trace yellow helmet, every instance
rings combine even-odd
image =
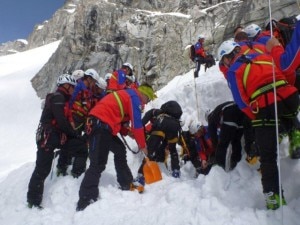
[[[154,92],[154,91],[150,85],[146,83],[143,83],[145,84],[141,84],[138,88],[138,91],[143,94],[147,96],[150,100],[154,100],[156,97],[157,99],[157,97]]]

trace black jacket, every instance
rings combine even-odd
[[[65,114],[65,108],[71,96],[67,94],[62,87],[60,87],[53,93],[51,93],[46,96],[45,105],[41,115],[40,122],[41,126],[51,128],[59,132],[65,133],[67,136],[72,137],[76,137],[77,135],[76,131],[73,129],[66,115]]]
[[[216,147],[218,143],[218,128],[220,128],[223,123],[225,123],[230,126],[235,126],[238,130],[238,128],[242,128],[242,126],[244,119],[245,115],[243,113],[234,102],[230,101],[228,101],[217,106],[208,116],[208,131],[211,137],[213,145]]]

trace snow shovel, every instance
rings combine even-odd
[[[146,184],[149,184],[162,180],[162,177],[160,169],[158,165],[155,161],[150,161],[148,157],[145,156],[145,163],[143,167],[143,172],[145,179]]]

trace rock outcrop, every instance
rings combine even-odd
[[[195,65],[181,55],[186,45],[196,42],[197,34],[204,34],[206,38],[205,44],[208,52],[214,54],[220,42],[232,36],[233,29],[239,24],[245,25],[253,23],[263,26],[269,15],[268,2],[259,0],[245,1],[232,0],[230,1],[218,0],[111,0],[107,1],[101,0],[68,0],[63,7],[56,12],[51,19],[41,25],[37,25],[28,39],[27,48],[34,48],[61,39],[61,44],[47,63],[31,81],[39,97],[44,98],[46,94],[52,87],[59,74],[79,69],[94,68],[103,76],[108,72],[119,68],[125,61],[133,64],[135,68],[135,74],[140,82],[146,81],[150,83],[157,89],[163,86],[176,75],[185,73]],[[298,7],[295,0],[286,0],[284,1],[272,1],[272,17],[279,18],[290,15],[297,14]]]

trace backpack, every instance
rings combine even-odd
[[[208,53],[205,59],[205,70],[206,72],[207,68],[209,68],[215,65],[216,63],[214,58],[213,55],[209,54]]]
[[[191,45],[190,50],[190,55],[189,55],[191,60],[194,61],[196,55],[195,50],[195,49],[194,45]]]
[[[170,116],[171,116],[176,119],[180,119],[181,116],[183,112],[182,113],[182,109],[181,106],[177,103],[179,102],[173,101],[169,101],[165,103],[161,106],[160,110],[161,109],[163,113],[168,114]]]
[[[194,61],[195,55],[195,49],[194,45],[190,44],[186,46],[183,53],[183,57],[186,59],[190,59],[190,60]]]
[[[276,24],[276,26],[274,29],[274,37],[276,37],[280,42],[283,46],[285,49],[285,47],[290,41],[292,37],[293,32],[295,28],[297,20],[296,15],[294,15],[292,16],[280,19]]]

